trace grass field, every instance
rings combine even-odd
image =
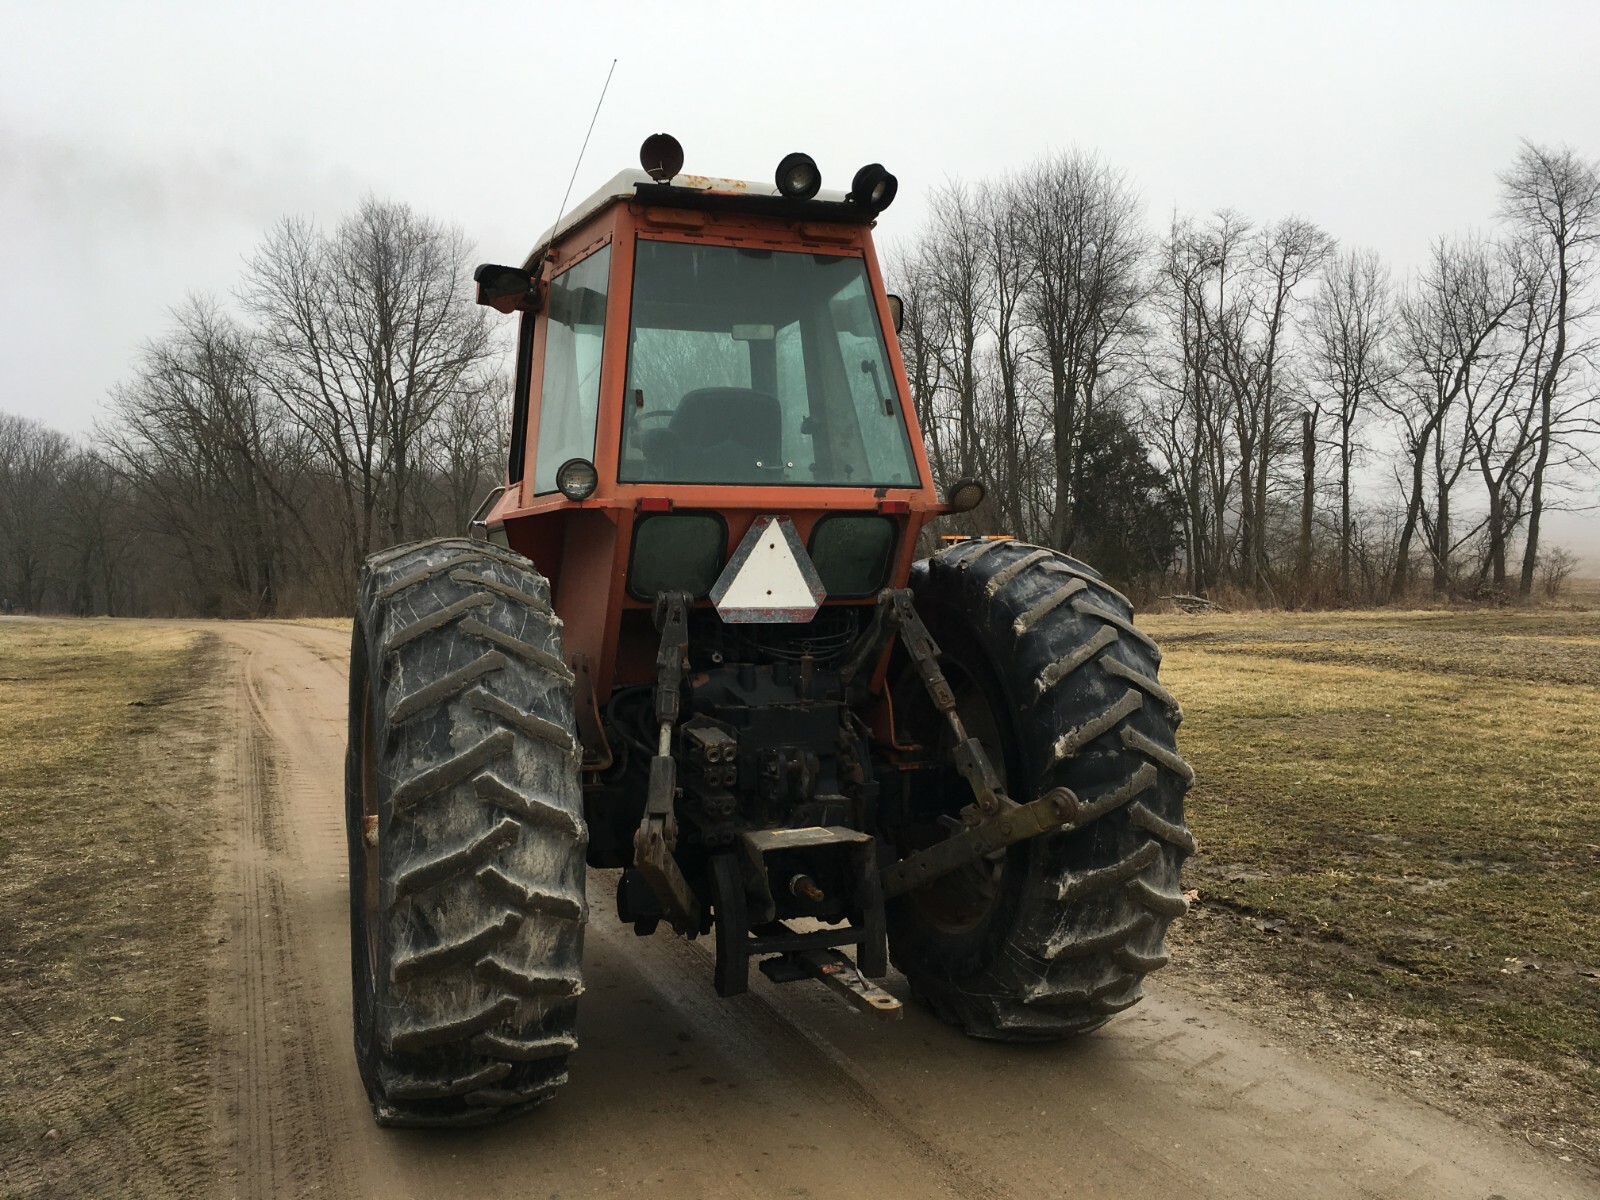
[[[208,980],[211,886],[210,746],[194,685],[205,669],[204,638],[190,630],[99,621],[0,621],[0,1197],[188,1195],[210,1177]]]
[[[1200,896],[1192,920],[1178,923],[1179,970],[1220,990],[1275,988],[1317,1031],[1380,1024],[1391,1036],[1364,1039],[1369,1053],[1462,1067],[1441,1073],[1447,1085],[1472,1091],[1471,1052],[1514,1065],[1495,1076],[1523,1095],[1486,1097],[1514,1125],[1555,1130],[1592,1155],[1600,1086],[1600,613],[1516,611],[1158,616],[1144,622],[1166,649],[1162,678],[1185,705],[1180,745],[1198,773],[1188,812],[1203,849],[1186,876]]]

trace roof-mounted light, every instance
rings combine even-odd
[[[681,171],[684,163],[684,151],[676,138],[666,133],[656,133],[648,137],[641,146],[640,159],[642,169],[657,183],[666,183]]]
[[[820,171],[812,158],[804,153],[796,152],[785,156],[779,163],[775,178],[777,190],[786,198],[798,200],[808,200],[814,197],[820,189],[821,183]]]
[[[893,202],[897,193],[898,180],[879,163],[871,163],[859,169],[853,179],[848,199],[875,215],[883,211]]]

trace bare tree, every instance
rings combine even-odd
[[[992,293],[985,322],[993,343],[993,357],[1001,403],[1001,418],[997,428],[1004,481],[1000,489],[1004,511],[1011,527],[1020,533],[1025,529],[1023,476],[1024,442],[1024,378],[1027,372],[1024,306],[1034,284],[1034,263],[1029,254],[1024,232],[1026,223],[1019,186],[1008,180],[984,188],[980,195],[985,237],[983,251]]]
[[[1392,290],[1388,271],[1373,250],[1354,250],[1336,257],[1311,305],[1309,328],[1309,376],[1327,400],[1334,423],[1333,444],[1338,457],[1339,531],[1339,591],[1347,602],[1353,595],[1352,562],[1353,524],[1351,479],[1362,425],[1393,376],[1388,344],[1392,319]]]
[[[976,408],[979,384],[978,355],[992,292],[985,250],[983,215],[977,200],[963,184],[953,183],[934,193],[930,201],[932,235],[930,284],[935,316],[936,341],[943,375],[956,392],[956,474],[969,477],[975,473],[978,445]]]
[[[1473,590],[1491,581],[1496,592],[1504,595],[1508,582],[1507,560],[1510,541],[1523,518],[1531,457],[1535,449],[1540,365],[1549,339],[1551,307],[1541,300],[1544,272],[1526,260],[1527,243],[1517,238],[1498,247],[1516,300],[1504,323],[1487,344],[1472,385],[1463,390],[1467,401],[1465,432],[1488,506],[1483,523],[1483,552]]]
[[[944,389],[943,366],[936,315],[935,278],[936,267],[931,249],[924,237],[909,253],[894,256],[889,263],[889,275],[902,299],[902,323],[898,338],[927,452],[938,483],[948,483],[945,444],[939,406]]]
[[[1157,335],[1146,351],[1146,373],[1153,386],[1146,403],[1145,427],[1166,462],[1180,494],[1186,569],[1185,588],[1202,593],[1219,583],[1225,567],[1229,514],[1237,481],[1236,461],[1231,450],[1230,412],[1217,363],[1225,280],[1221,278],[1236,227],[1230,219],[1205,229],[1175,217],[1163,246],[1159,282],[1152,296]]]
[[[1417,529],[1426,524],[1436,587],[1447,586],[1451,543],[1450,490],[1464,460],[1464,433],[1452,449],[1447,426],[1481,383],[1477,377],[1497,335],[1517,303],[1516,291],[1504,273],[1496,271],[1491,251],[1480,239],[1438,240],[1433,247],[1429,264],[1400,300],[1397,321],[1397,353],[1401,364],[1396,392],[1380,400],[1397,421],[1407,473],[1402,482],[1407,509],[1397,545],[1389,595],[1398,599],[1408,586],[1411,546]],[[1430,466],[1432,470],[1434,511],[1427,512]]]
[[[1144,270],[1149,241],[1140,221],[1138,196],[1122,174],[1088,153],[1072,152],[1053,155],[1023,177],[1016,190],[1030,283],[1023,306],[1049,384],[1055,459],[1054,507],[1049,540],[1057,548],[1070,549],[1076,536],[1075,487],[1087,449],[1079,439],[1104,379],[1114,371],[1133,365],[1141,332],[1140,307],[1148,291]]]
[[[170,335],[146,345],[137,377],[113,391],[110,406],[113,422],[100,431],[117,469],[134,484],[153,524],[167,537],[190,576],[201,612],[241,611],[263,616],[277,611],[287,554],[284,540],[292,526],[306,527],[293,495],[299,455],[278,414],[259,385],[258,342],[210,300],[193,298],[175,313],[175,326]],[[319,540],[312,535],[305,542],[314,554]]]
[[[136,570],[136,557],[140,535],[136,500],[125,480],[98,451],[79,447],[67,462],[61,495],[62,509],[58,516],[63,548],[71,557],[69,611],[84,613],[104,612],[108,616],[120,615],[130,603],[129,585]]]
[[[1299,289],[1315,277],[1334,250],[1334,240],[1310,222],[1293,217],[1267,225],[1245,245],[1245,271],[1240,274],[1240,302],[1221,310],[1222,353],[1218,361],[1233,397],[1241,468],[1240,543],[1245,582],[1255,584],[1267,582],[1267,497],[1275,456],[1283,449],[1282,428],[1290,413],[1282,377]]]
[[[485,311],[467,303],[467,246],[459,231],[437,224],[401,204],[370,199],[326,237],[307,221],[286,219],[273,230],[249,266],[244,291],[247,307],[260,323],[263,343],[262,381],[311,439],[337,480],[347,532],[346,561],[352,572],[379,543],[402,541],[416,532],[417,496],[426,462],[424,434],[438,412],[458,391],[478,389],[494,347]]]
[[[66,467],[74,450],[68,437],[35,421],[0,412],[0,593],[25,610],[37,611],[44,606],[53,581],[51,567],[56,548],[60,498]]]
[[[1558,598],[1567,581],[1580,565],[1579,557],[1564,547],[1554,546],[1541,553],[1537,566],[1537,577],[1540,589],[1545,598],[1553,600]]]
[[[511,417],[509,381],[497,376],[475,390],[462,389],[452,394],[439,410],[427,432],[427,474],[432,484],[424,512],[416,520],[434,534],[463,531],[488,490],[505,478],[507,446]]]
[[[1586,291],[1592,279],[1594,245],[1600,234],[1600,167],[1565,148],[1555,150],[1525,142],[1511,168],[1502,175],[1502,214],[1520,235],[1537,242],[1548,280],[1550,342],[1540,364],[1536,440],[1520,586],[1522,596],[1531,595],[1538,559],[1541,519],[1545,503],[1546,476],[1557,437],[1562,392],[1572,354],[1575,327],[1588,313]]]

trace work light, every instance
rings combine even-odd
[[[986,495],[986,490],[981,482],[969,477],[958,481],[951,487],[947,495],[947,501],[954,512],[967,512],[979,507]]]
[[[884,210],[892,203],[897,193],[898,183],[896,177],[888,172],[881,164],[874,163],[861,167],[853,178],[849,197],[853,202],[875,214]]]
[[[684,154],[680,143],[671,134],[657,133],[647,138],[641,146],[640,159],[642,168],[658,183],[666,183],[681,171],[684,161]]]
[[[785,156],[778,165],[775,180],[778,191],[787,198],[799,200],[809,200],[817,194],[821,185],[820,171],[812,158],[804,153],[796,152]]]
[[[595,492],[598,482],[598,476],[594,464],[584,458],[572,458],[563,463],[556,471],[556,483],[559,490],[571,500],[578,501],[586,499]]]

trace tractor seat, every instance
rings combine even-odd
[[[671,462],[661,462],[661,478],[679,482],[734,483],[768,480],[782,465],[781,409],[777,398],[768,393],[750,388],[716,387],[697,389],[686,393],[667,425],[667,436],[655,444]]]

